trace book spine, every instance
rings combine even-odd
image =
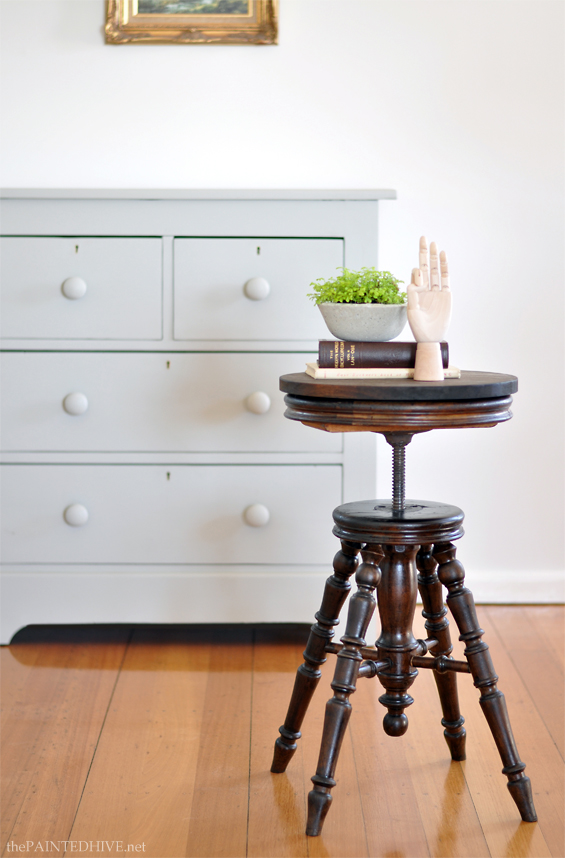
[[[320,340],[318,362],[319,368],[333,368],[337,369],[356,368],[414,368],[417,342],[353,342],[326,340]],[[449,364],[449,347],[447,342],[441,342],[441,350],[443,367],[447,368]]]

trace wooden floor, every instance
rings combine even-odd
[[[2,855],[29,854],[46,856],[142,854],[151,858],[235,856],[318,856],[322,858],[386,858],[520,856],[564,858],[564,615],[562,607],[479,607],[479,614],[507,702],[518,746],[532,781],[540,824],[522,823],[507,790],[501,764],[469,676],[458,677],[468,736],[466,763],[450,763],[440,724],[441,715],[431,671],[422,671],[411,690],[415,702],[408,712],[411,725],[405,737],[389,738],[383,732],[378,680],[362,679],[352,700],[353,714],[339,762],[333,803],[321,838],[308,838],[304,835],[306,798],[315,769],[325,701],[330,695],[331,655],[303,729],[303,739],[286,775],[269,774],[273,741],[284,714],[307,633],[305,626],[283,627],[31,627],[1,651],[4,707],[2,738]],[[419,620],[415,635],[426,637]]]

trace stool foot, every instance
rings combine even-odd
[[[281,773],[285,771],[296,750],[296,742],[301,736],[300,728],[321,675],[319,667],[326,661],[326,645],[334,636],[333,627],[338,624],[339,615],[351,587],[349,579],[358,567],[358,554],[362,544],[341,540],[341,550],[337,552],[333,561],[334,573],[326,582],[320,611],[316,615],[317,622],[312,626],[304,654],[304,662],[298,669],[284,725],[279,730],[280,736],[276,741],[271,769],[271,773]]]
[[[441,722],[444,727],[444,736],[449,749],[452,761],[462,761],[466,760],[466,732],[463,726],[464,720],[462,716],[455,722],[449,722],[444,719]]]
[[[441,543],[434,546],[434,557],[439,561],[438,578],[448,590],[447,602],[460,632],[460,639],[466,643],[465,653],[475,685],[481,692],[480,702],[504,766],[503,772],[508,778],[508,788],[524,820],[534,822],[537,818],[532,797],[530,781],[524,774],[525,764],[520,761],[509,719],[504,696],[497,686],[498,678],[495,672],[488,646],[482,639],[484,632],[479,626],[472,594],[464,585],[465,572],[461,563],[455,559],[456,550],[452,543]]]
[[[509,781],[507,785],[509,791],[517,806],[523,821],[528,822],[537,822],[538,818],[533,801],[530,778],[526,776],[522,776],[518,781]]]
[[[301,736],[300,732],[291,734],[285,731],[286,735],[283,735],[283,727],[280,728],[281,736],[275,742],[273,758],[271,769],[271,773],[284,773],[297,748],[296,741]]]
[[[437,571],[438,564],[432,553],[433,545],[421,545],[416,558],[416,564],[419,572],[418,584],[423,606],[422,614],[426,620],[425,626],[430,638],[437,640],[439,644],[430,650],[433,656],[450,656],[452,649],[447,611],[443,601],[442,585],[438,578]],[[464,720],[460,711],[457,686],[457,677],[455,673],[440,673],[434,670],[434,676],[442,708],[443,717],[441,722],[444,728],[444,736],[453,760],[462,761],[466,759],[466,732],[463,726]]]
[[[311,790],[308,796],[308,815],[307,820],[306,835],[314,837],[320,835],[324,821],[332,801],[332,797],[328,787],[327,789],[322,785],[318,785],[315,789]],[[335,785],[335,780],[332,785]]]
[[[357,592],[350,598],[346,630],[342,639],[343,647],[337,656],[335,672],[331,686],[335,693],[326,705],[322,741],[316,774],[311,778],[315,788],[310,792],[308,802],[309,806],[307,835],[315,836],[320,833],[331,799],[330,790],[335,784],[334,776],[339,754],[351,712],[350,695],[355,692],[359,668],[362,661],[361,648],[365,646],[365,637],[376,603],[373,593],[382,575],[377,564],[382,554],[380,547],[367,545],[361,552],[362,563],[356,574]]]

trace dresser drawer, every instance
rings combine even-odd
[[[162,335],[162,240],[158,238],[81,238],[21,237],[2,239],[2,336],[6,338],[33,339],[160,339]]]
[[[126,466],[4,465],[3,470],[2,514],[2,561],[9,563],[34,563],[223,564],[315,564],[331,560],[338,544],[331,533],[333,508],[341,502],[341,466]],[[258,503],[269,511],[268,523],[254,527],[244,521],[245,510]],[[65,512],[76,521],[87,511],[87,523],[71,525],[64,520]]]
[[[265,239],[177,238],[174,242],[174,337],[178,340],[260,341],[265,340],[289,341],[314,340],[327,336],[327,331],[318,310],[307,297],[310,283],[317,278],[334,276],[337,268],[343,266],[344,242],[340,239]],[[245,284],[258,277],[264,282],[246,287],[256,298],[246,297]]]
[[[302,371],[311,354],[200,353],[196,354],[162,353],[13,353],[2,354],[2,446],[5,451],[39,451],[250,452],[340,452],[343,436],[305,428],[301,424],[284,418],[284,398],[278,387],[279,376],[287,372]]]

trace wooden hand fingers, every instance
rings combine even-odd
[[[420,292],[427,291],[427,287],[423,286],[423,275],[421,269],[413,268],[411,276],[411,281],[407,289],[408,308],[419,308],[419,302],[418,293]]]
[[[420,237],[419,252],[419,268],[422,274],[422,285],[427,289],[429,286],[429,272],[428,251],[427,240],[425,236]]]
[[[448,260],[445,251],[441,251],[440,256],[441,285],[441,290],[449,290],[450,286],[448,266]]]
[[[430,246],[430,289],[437,292],[440,288],[440,283],[439,260],[437,245],[434,241]]]
[[[411,286],[438,291],[450,288],[447,256],[444,250],[438,256],[438,250],[436,242],[431,242],[429,250],[429,259],[428,256],[428,248],[426,236],[421,236],[419,246],[419,269],[413,269],[412,276]],[[420,272],[420,280],[415,280],[415,272]]]

